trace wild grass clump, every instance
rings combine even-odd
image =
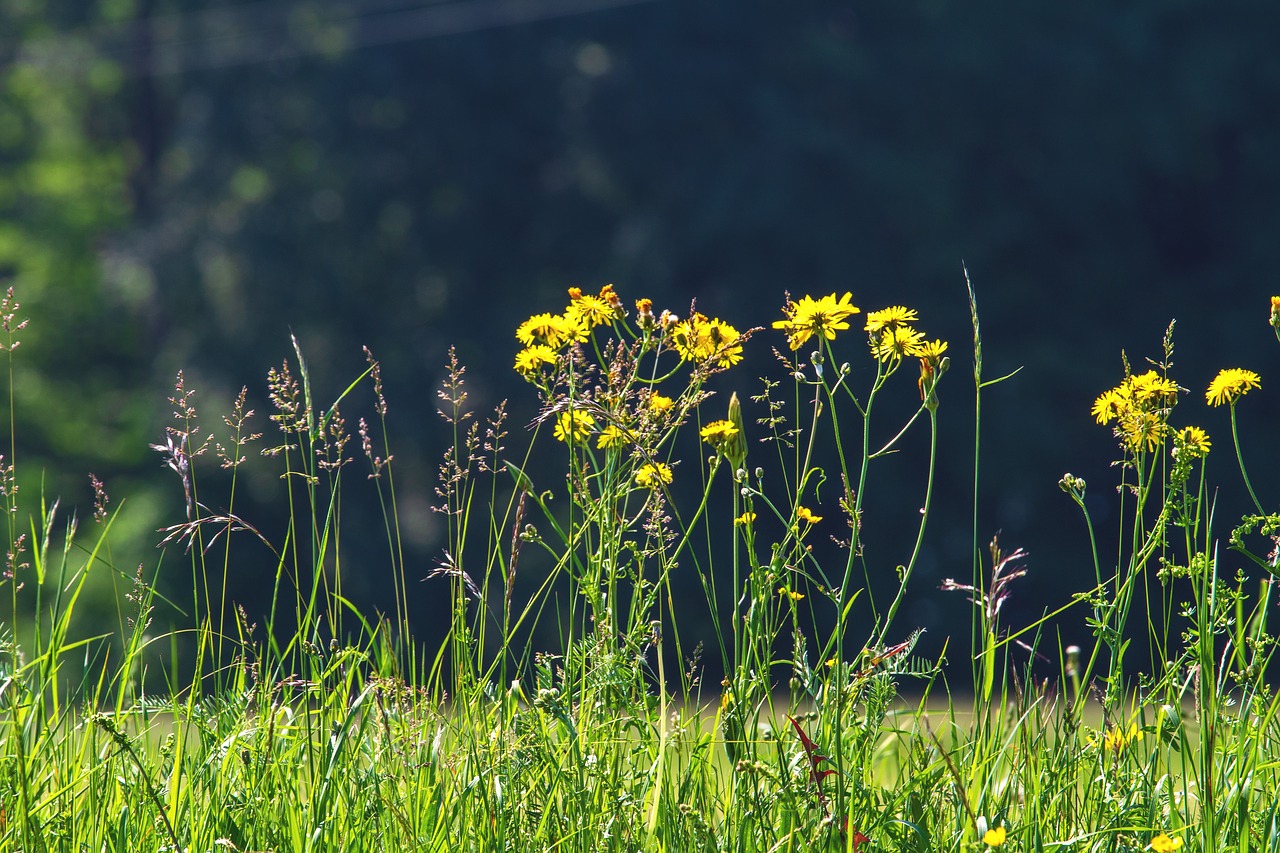
[[[744,331],[691,307],[682,317],[604,287],[594,295],[573,288],[562,312],[536,313],[518,327],[514,366],[538,400],[529,430],[512,430],[506,402],[484,417],[469,408],[463,366],[451,355],[438,407],[451,436],[436,485],[445,541],[431,579],[449,599],[443,643],[415,643],[409,586],[422,579],[405,557],[380,363],[366,350],[366,367],[330,404],[319,403],[301,347],[267,375],[268,425],[259,426],[246,388],[211,428],[181,374],[169,399],[174,417],[156,448],[181,485],[183,501],[160,534],[164,564],[127,571],[111,561],[110,532],[119,515],[97,477],[92,521],[19,499],[12,438],[0,466],[9,607],[0,646],[0,849],[17,851],[732,850],[934,851],[941,850],[1203,851],[1280,849],[1280,713],[1266,678],[1276,646],[1268,623],[1280,536],[1273,484],[1251,481],[1235,411],[1263,382],[1252,369],[1224,369],[1204,393],[1209,409],[1228,409],[1231,443],[1182,418],[1170,326],[1159,361],[1123,370],[1092,412],[1116,437],[1120,524],[1108,534],[1091,524],[1084,480],[1067,473],[1058,484],[1080,510],[1093,557],[1093,577],[1070,604],[1024,625],[1001,606],[1034,564],[1024,551],[981,536],[975,511],[972,576],[943,584],[972,603],[972,700],[955,700],[939,661],[917,654],[922,625],[901,623],[933,509],[940,391],[957,350],[922,333],[917,311],[900,305],[863,312],[849,294],[785,298],[780,318]],[[393,601],[387,614],[364,613],[344,590],[343,508],[358,483],[379,506]],[[927,446],[914,535],[900,554],[879,554],[862,529],[877,465]],[[81,637],[76,612],[90,576],[107,571],[129,581],[118,632]],[[1204,460],[1230,446],[1253,510],[1221,540]],[[274,466],[288,521],[274,527],[244,519],[237,496],[246,466]],[[233,578],[244,561],[272,566],[270,606],[252,615],[236,599]],[[748,347],[770,348],[778,370],[753,388],[736,374]],[[9,376],[23,321],[11,291],[0,306]],[[992,379],[984,378],[977,305],[971,288],[975,413]],[[1060,649],[1053,638],[1062,619],[1086,620],[1094,641]],[[1029,659],[1057,662],[1055,677],[1032,679]],[[1150,667],[1133,660],[1134,639],[1153,648]],[[352,428],[342,413],[362,400],[367,412]],[[1272,297],[1270,321],[1280,340],[1280,297]],[[892,585],[871,583],[891,565]]]

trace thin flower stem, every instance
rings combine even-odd
[[[1253,489],[1242,455],[1238,434],[1235,401],[1233,400],[1230,406],[1230,416],[1233,442],[1239,467],[1247,490],[1259,515],[1266,515],[1262,505]]]

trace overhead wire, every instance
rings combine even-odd
[[[351,2],[306,2],[302,0],[264,0],[255,3],[182,13],[173,13],[68,32],[42,35],[14,44],[0,44],[0,56],[10,56],[15,63],[28,63],[78,76],[101,58],[116,62],[125,76],[162,76],[196,70],[260,63],[468,33],[649,3],[657,0],[405,0],[355,0]]]

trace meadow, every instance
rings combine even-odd
[[[979,436],[983,390],[1008,378],[984,375],[979,310],[970,288],[972,341],[930,340],[909,306],[857,307],[851,293],[780,298],[780,310],[744,331],[695,307],[680,315],[606,287],[534,313],[514,331],[514,363],[540,413],[531,428],[513,427],[505,405],[486,413],[468,408],[465,367],[453,359],[438,401],[454,439],[442,458],[437,493],[448,540],[433,574],[449,595],[447,639],[426,650],[411,637],[408,586],[421,580],[406,563],[381,368],[373,354],[335,401],[317,401],[302,347],[266,376],[271,410],[261,424],[241,394],[227,413],[207,418],[181,375],[170,400],[174,417],[157,449],[182,486],[184,520],[157,533],[167,561],[126,570],[110,558],[117,507],[100,481],[92,520],[17,488],[14,432],[0,468],[8,607],[0,637],[0,851],[763,851],[1280,851],[1280,701],[1266,679],[1276,647],[1269,623],[1280,538],[1275,484],[1250,481],[1247,452],[1268,453],[1273,437],[1239,435],[1235,409],[1265,391],[1258,372],[1226,366],[1207,388],[1182,388],[1172,370],[1173,326],[1158,358],[1125,366],[1086,414],[1116,438],[1112,482],[1060,479],[1094,559],[1069,610],[1089,623],[1091,643],[1060,648],[1052,627],[1059,611],[1023,619],[1002,607],[1028,569],[1026,555],[973,526],[971,576],[945,582],[972,617],[969,679],[954,692],[940,661],[916,653],[922,629],[902,619],[933,508],[940,390],[973,395]],[[872,595],[863,526],[870,470],[906,447],[927,447],[914,546],[889,595]],[[386,549],[374,562],[394,580],[395,608],[363,613],[343,591],[343,478],[370,479],[380,502]],[[266,530],[238,514],[235,483],[243,466],[273,466],[291,512],[284,530]],[[77,605],[93,572],[129,578],[127,605],[112,636],[78,634]],[[253,615],[238,607],[227,573],[246,546],[275,555],[271,611]],[[191,626],[169,629],[153,624],[161,571],[189,576]],[[775,352],[776,375],[764,382],[742,377],[740,395],[710,392],[741,363],[747,346]],[[11,289],[0,308],[10,399],[25,319]],[[1123,510],[1108,530],[1093,526],[1086,489],[1114,490]],[[1254,509],[1240,520],[1214,517],[1216,489],[1243,489]],[[1259,307],[1258,334],[1280,333],[1280,296]],[[1209,453],[1232,458],[1227,483],[1206,482]],[[359,388],[375,403],[352,424],[341,413]],[[703,600],[672,593],[675,575],[697,576]],[[160,663],[181,642],[194,671]],[[231,488],[215,496],[201,486],[217,468]],[[711,624],[712,643],[689,641],[692,621]],[[1152,647],[1155,668],[1130,653],[1135,638]],[[1029,657],[1052,662],[1053,676],[1032,678]]]

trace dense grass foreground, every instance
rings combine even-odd
[[[1123,523],[1108,534],[1089,524],[1083,480],[1066,474],[1059,485],[1079,506],[1096,573],[1068,610],[1094,629],[1090,648],[1056,648],[1051,614],[1034,624],[1010,624],[1000,605],[1027,569],[1021,551],[975,542],[973,575],[945,585],[973,603],[973,705],[947,704],[938,664],[913,654],[921,626],[899,624],[930,514],[939,382],[953,382],[948,343],[927,339],[905,306],[862,313],[849,294],[788,299],[771,329],[743,330],[693,311],[681,318],[605,288],[520,324],[515,365],[542,405],[528,444],[512,451],[505,406],[483,419],[467,410],[462,367],[453,363],[440,399],[456,439],[444,457],[438,492],[449,535],[435,580],[452,595],[447,641],[424,658],[408,635],[408,573],[401,555],[393,456],[384,438],[387,407],[376,360],[330,405],[317,404],[302,352],[269,373],[271,438],[256,433],[244,392],[214,430],[206,428],[180,376],[172,400],[175,419],[158,449],[183,485],[182,521],[161,532],[174,573],[177,555],[188,561],[195,628],[156,634],[157,569],[138,569],[117,637],[76,637],[76,607],[91,573],[118,571],[108,557],[113,514],[100,483],[94,523],[19,503],[12,445],[3,466],[10,611],[0,665],[0,851],[744,850],[944,850],[1280,850],[1280,714],[1264,678],[1275,647],[1268,623],[1280,535],[1274,484],[1250,482],[1234,408],[1262,382],[1250,369],[1224,369],[1204,393],[1207,405],[1228,409],[1231,441],[1174,417],[1186,392],[1169,373],[1172,326],[1161,361],[1125,371],[1092,411],[1117,436]],[[930,451],[916,536],[888,597],[874,598],[868,579],[887,559],[864,549],[862,522],[869,472],[919,431]],[[385,618],[359,613],[343,594],[342,483],[357,470],[381,499],[396,606]],[[291,517],[284,530],[264,530],[237,515],[235,481],[243,465],[276,464]],[[1232,451],[1255,511],[1222,541],[1213,530],[1203,459]],[[775,335],[779,377],[757,387],[749,423],[737,398],[712,398],[706,383]],[[248,549],[273,555],[276,591],[269,612],[255,616],[235,607],[227,573]],[[340,407],[359,387],[373,403],[354,430],[365,460],[360,471]],[[10,360],[23,324],[12,291],[0,307]],[[1125,656],[1136,636],[1153,645],[1162,667],[1147,673]],[[211,500],[202,493],[201,472],[221,465],[231,490]],[[1022,669],[1031,654],[1058,662],[1058,677],[1033,682]],[[981,411],[982,352],[975,305],[972,385]],[[675,571],[702,582],[701,600],[672,594]],[[176,649],[188,649],[195,673],[161,662]],[[715,626],[711,643],[684,640],[698,623]],[[907,677],[920,705],[903,704],[898,689]],[[1272,297],[1270,321],[1280,337],[1280,297]],[[1251,573],[1218,571],[1228,554]],[[726,672],[722,684],[703,684],[705,670]]]

